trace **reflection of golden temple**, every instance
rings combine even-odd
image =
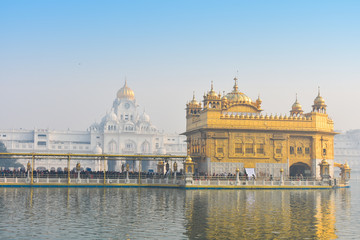
[[[222,96],[216,93],[212,84],[209,92],[203,96],[203,105],[194,98],[186,106],[186,133],[189,153],[195,164],[195,171],[211,174],[230,173],[235,173],[235,169],[239,168],[243,174],[246,168],[254,169],[257,177],[280,177],[280,169],[284,169],[284,176],[321,177],[320,165],[324,159],[330,165],[326,168],[328,176],[334,177],[334,129],[334,124],[327,114],[327,106],[324,99],[320,94],[320,89],[314,101],[311,112],[305,114],[297,97],[290,111],[290,115],[263,115],[261,107],[262,101],[259,97],[255,102],[239,90],[238,79],[234,77],[235,83],[232,91]]]
[[[337,238],[335,231],[335,191],[258,191],[249,190],[245,191],[186,191],[186,218],[188,222],[187,235],[189,239],[224,239],[224,235],[228,239],[333,239]],[[201,220],[198,216],[202,216]]]
[[[341,177],[341,180],[343,184],[349,183],[348,182],[350,179],[350,172],[351,170],[349,166],[346,161],[346,163],[344,164],[334,163],[334,166],[339,167],[341,171],[340,173]]]

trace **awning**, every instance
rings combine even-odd
[[[248,177],[252,177],[253,175],[256,176],[255,171],[255,169],[253,168],[245,168],[245,172],[246,172]]]

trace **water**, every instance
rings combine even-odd
[[[337,239],[357,239],[360,232],[360,224],[358,220],[360,212],[360,182],[353,181],[350,189],[324,190],[197,190],[122,188],[99,189],[93,188],[0,188],[0,239],[140,239]]]

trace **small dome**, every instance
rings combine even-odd
[[[325,101],[320,95],[316,97],[314,101],[314,105],[325,105]]]
[[[296,100],[295,102],[292,106],[292,110],[290,112],[292,117],[295,117],[302,116],[303,113],[302,106],[298,101],[297,97],[297,93],[296,95]]]
[[[295,102],[292,106],[292,110],[295,111],[301,111],[302,109],[302,105],[298,102],[297,98]]]
[[[218,96],[214,90],[213,87],[213,82],[211,82],[211,89],[208,93],[208,95],[214,97],[218,97]]]
[[[324,98],[320,96],[320,87],[318,91],[318,96],[316,97],[314,101],[314,105],[319,106],[325,106],[325,102]]]
[[[194,105],[198,105],[199,104],[197,100],[193,99],[190,103]]]
[[[143,113],[140,118],[140,121],[143,122],[150,122],[150,118],[149,115],[144,112]]]
[[[115,123],[118,119],[116,115],[113,110],[107,115],[107,120],[110,121],[115,121]]]
[[[262,101],[260,97],[260,96],[259,94],[257,101],[256,99],[256,103],[258,103],[259,105],[263,102]]]
[[[127,86],[127,82],[125,79],[125,83],[124,85],[117,93],[117,98],[121,99],[125,99],[134,100],[135,96],[134,98],[134,91]]]
[[[103,153],[102,149],[98,144],[93,150],[94,154],[102,154]]]
[[[197,100],[195,98],[195,91],[193,94],[193,98],[191,102],[190,103],[194,105],[198,105],[199,104]]]

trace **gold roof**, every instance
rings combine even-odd
[[[121,99],[126,99],[133,100],[135,99],[134,95],[134,91],[127,86],[127,82],[125,79],[125,83],[124,85],[117,93],[117,97]]]

